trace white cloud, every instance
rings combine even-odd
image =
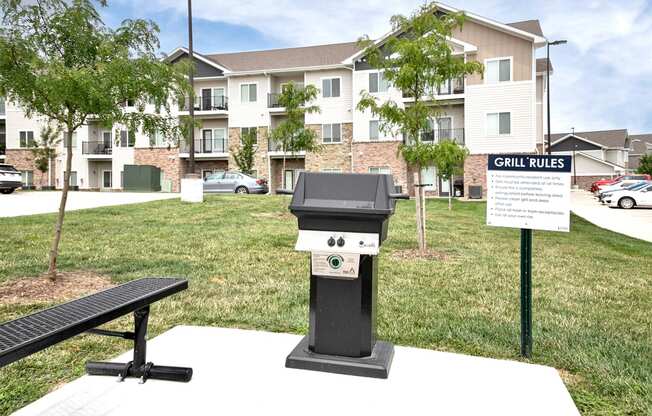
[[[553,131],[567,130],[574,126],[579,129],[628,128],[633,132],[652,131],[652,101],[646,95],[645,86],[650,87],[652,76],[652,55],[649,44],[652,27],[652,8],[647,0],[597,0],[587,1],[551,0],[522,1],[518,0],[446,0],[453,6],[503,22],[532,19],[540,19],[545,34],[551,39],[567,39],[569,44],[552,49],[552,59],[555,72],[552,82],[552,117]],[[194,17],[201,19],[251,27],[265,36],[278,42],[279,46],[342,42],[355,40],[363,34],[378,36],[389,30],[389,18],[396,13],[407,14],[422,4],[423,0],[335,0],[323,1],[287,0],[225,0],[218,3],[211,0],[193,0]],[[116,0],[124,2],[141,16],[164,10],[186,16],[186,2],[178,0]],[[220,43],[216,38],[215,48],[203,52],[218,52]],[[185,36],[175,43],[185,43]]]

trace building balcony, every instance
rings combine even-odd
[[[268,153],[270,157],[277,157],[288,156],[297,158],[301,158],[305,157],[306,152],[304,151],[295,152],[287,151],[283,152],[282,143],[270,140],[268,142]]]
[[[463,78],[456,79],[450,80],[440,85],[433,91],[433,95],[438,99],[454,98],[458,98],[463,95],[465,91]],[[413,96],[408,92],[403,92],[403,98],[413,99]],[[428,96],[432,94],[427,94]]]
[[[194,144],[194,153],[196,157],[205,159],[228,158],[229,153],[228,146],[228,139],[224,138],[206,139],[200,138],[202,139],[195,139]],[[183,144],[180,149],[180,157],[189,157],[190,151],[188,144]]]
[[[194,97],[194,111],[201,112],[224,112],[228,111],[228,98],[224,96],[220,95],[216,95],[212,96],[200,96]],[[180,111],[188,112],[190,109],[190,102],[188,98],[186,98],[184,105]]]
[[[433,144],[438,143],[444,141],[453,141],[459,145],[464,146],[465,142],[464,128],[458,128],[456,129],[435,129],[430,131],[422,132],[420,137],[422,143],[428,143]]]
[[[82,154],[85,155],[108,156],[111,156],[113,151],[113,145],[111,142],[95,141],[83,141],[82,144]]]

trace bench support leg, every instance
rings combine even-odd
[[[154,379],[170,381],[188,382],[192,377],[193,372],[192,368],[182,367],[160,366],[146,361],[147,328],[149,313],[149,306],[148,306],[134,312],[134,322],[135,326],[134,337],[134,353],[133,360],[128,363],[96,362],[86,362],[86,372],[90,375],[98,375],[119,377],[120,382],[129,377],[137,377],[141,379],[141,383],[145,382],[149,379]]]

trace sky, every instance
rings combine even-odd
[[[652,14],[652,0],[447,0],[445,4],[505,23],[539,18],[545,36],[550,40],[567,39],[568,44],[551,47],[551,60],[555,71],[551,78],[551,123],[553,132],[582,131],[627,128],[630,134],[652,133]],[[354,41],[364,34],[377,38],[389,30],[389,18],[395,14],[408,14],[422,4],[424,0],[345,0],[327,1],[311,0],[193,0],[194,46],[199,53],[233,52]],[[183,0],[109,0],[109,6],[102,11],[105,22],[113,26],[125,19],[144,18],[155,20],[161,28],[160,39],[162,52],[169,52],[179,46],[187,46],[187,2]],[[545,47],[538,51],[539,58],[545,56]]]

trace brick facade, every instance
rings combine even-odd
[[[36,168],[33,152],[28,149],[6,149],[6,157],[4,163],[12,165],[19,171],[33,171],[33,185],[38,186],[36,187],[48,186],[48,173],[50,174],[51,183],[54,187],[56,184],[56,179],[57,175],[56,168],[56,164],[54,161],[50,164],[50,168],[49,172],[43,173]]]
[[[390,171],[394,178],[395,185],[403,187],[403,192],[412,192],[412,187],[413,181],[408,172],[407,164],[399,153],[400,141],[371,142],[361,141],[359,142],[354,142],[352,147],[353,161],[353,173],[369,173],[369,167],[389,167]]]
[[[137,165],[151,165],[160,168],[163,173],[166,180],[170,180],[172,184],[172,192],[179,192],[180,188],[180,180],[182,176],[181,171],[182,169],[177,148],[136,148],[134,151],[134,163]]]
[[[283,158],[275,159],[277,158],[271,160],[271,168],[273,176],[273,180],[269,185],[273,194],[278,189],[283,187]],[[302,158],[286,158],[285,163],[285,170],[305,170],[305,160]],[[296,181],[296,177],[293,179]]]
[[[269,168],[267,155],[268,151],[268,127],[264,126],[257,127],[257,149],[254,156],[254,168],[257,172],[257,177],[269,180],[270,176],[269,171],[268,173]],[[241,147],[240,132],[240,128],[228,128],[229,142],[228,140],[230,154],[228,162],[228,168],[231,170],[240,170],[232,155],[237,152]]]
[[[317,172],[327,169],[339,169],[343,172],[351,172],[351,161],[352,123],[341,123],[341,143],[326,143],[321,146],[321,151],[317,152],[311,152],[306,154],[305,165],[306,170]],[[322,126],[318,124],[316,125],[307,125],[306,127],[316,132],[321,143],[321,132]]]
[[[581,189],[586,190],[590,190],[592,182],[611,177],[608,175],[604,175],[602,176],[577,176],[576,179],[577,186]],[[573,186],[575,182],[573,176],[571,176],[571,186]]]
[[[465,161],[464,168],[464,195],[469,196],[469,186],[481,185],[483,190],[483,197],[486,198],[487,192],[487,181],[486,174],[488,163],[488,155],[484,154],[478,155],[469,155]]]

